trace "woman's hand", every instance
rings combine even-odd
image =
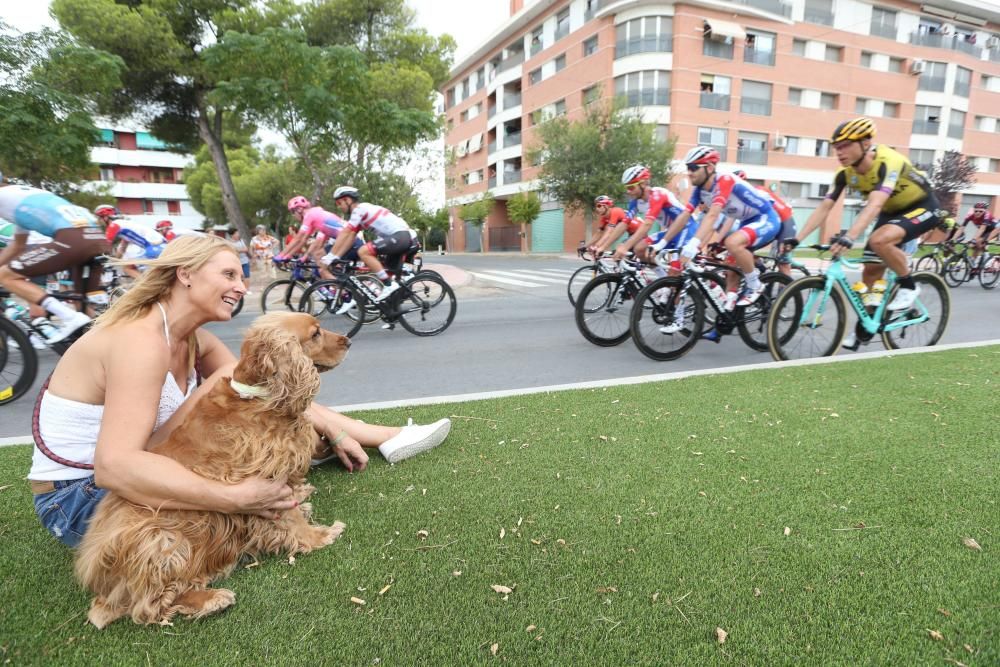
[[[340,442],[332,447],[334,453],[349,472],[361,472],[366,468],[368,461],[368,456],[358,441],[345,434],[342,438]]]
[[[251,477],[229,488],[229,496],[233,506],[229,513],[253,514],[270,519],[280,519],[280,513],[296,507],[299,503],[294,499],[292,489],[287,483],[287,478],[275,480],[270,480],[258,477]]]

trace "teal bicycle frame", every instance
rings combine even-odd
[[[930,319],[929,311],[918,299],[911,308],[897,315],[897,319],[883,324],[883,317],[889,301],[888,297],[896,281],[896,274],[887,269],[887,285],[884,298],[873,314],[869,315],[860,295],[852,289],[844,269],[859,270],[861,263],[853,263],[839,256],[827,267],[825,288],[822,292],[813,292],[806,302],[799,325],[805,327],[815,328],[822,325],[822,317],[828,300],[835,284],[839,285],[853,308],[864,330],[873,335],[925,322]],[[906,317],[915,310],[919,311],[919,317]],[[817,307],[816,299],[821,299]]]

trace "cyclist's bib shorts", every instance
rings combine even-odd
[[[932,193],[920,201],[911,210],[892,213],[881,213],[871,233],[886,225],[894,225],[900,227],[904,230],[904,237],[896,246],[902,249],[910,241],[919,237],[929,231],[936,229],[942,222],[937,216],[938,202]],[[861,262],[874,264],[882,263],[882,259],[871,249],[870,243],[866,243]]]
[[[76,227],[57,230],[52,242],[31,246],[22,254],[10,262],[10,268],[21,275],[30,278],[78,268],[94,258],[110,252],[110,244],[105,237],[104,231],[96,227]],[[91,271],[85,287],[87,291],[94,291],[100,288],[101,271]]]

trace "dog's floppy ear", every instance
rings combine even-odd
[[[320,383],[319,374],[312,361],[303,351],[296,335],[270,323],[262,325],[255,324],[248,330],[241,351],[241,358],[234,371],[234,377],[237,381],[266,388],[269,395],[264,401],[266,408],[292,415],[298,415],[305,411],[318,391]]]

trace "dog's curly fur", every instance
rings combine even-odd
[[[99,629],[127,614],[137,623],[167,623],[178,613],[197,618],[222,610],[236,600],[230,590],[207,588],[211,582],[230,573],[243,556],[283,552],[304,553],[331,544],[343,531],[344,523],[323,526],[310,523],[308,504],[301,504],[314,489],[304,482],[316,438],[309,420],[304,414],[320,387],[319,371],[331,369],[343,359],[350,344],[346,337],[321,330],[312,315],[280,312],[259,317],[246,334],[239,361],[232,375],[238,382],[265,387],[269,398],[241,399],[224,377],[205,395],[168,439],[150,451],[175,459],[203,477],[234,484],[253,476],[276,479],[287,477],[300,505],[274,520],[254,515],[202,511],[166,510],[133,504],[111,492],[100,503],[77,552],[75,569],[78,580],[96,595],[87,618]]]

